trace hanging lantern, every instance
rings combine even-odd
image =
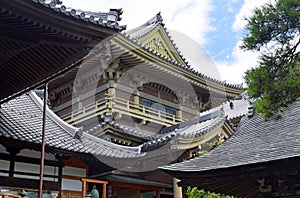
[[[93,189],[91,192],[91,198],[99,198],[99,191],[97,190],[95,185],[94,184]]]

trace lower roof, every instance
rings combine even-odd
[[[93,155],[120,159],[129,158],[138,158],[144,155],[140,153],[140,148],[136,147],[129,147],[117,145],[91,135],[66,123],[62,120],[47,107],[46,114],[46,129],[45,133],[46,141],[46,146],[57,149],[79,153],[91,154]],[[42,127],[43,103],[41,99],[33,91],[20,96],[1,105],[0,108],[0,143],[8,143],[3,141],[10,139],[20,141],[19,146],[23,147],[25,143],[41,144]]]
[[[296,102],[282,113],[282,118],[279,120],[275,120],[265,121],[261,115],[257,114],[253,115],[253,117],[244,117],[241,122],[236,132],[227,140],[222,144],[207,154],[181,163],[172,164],[160,168],[166,171],[181,173],[205,172],[206,171],[231,168],[248,165],[254,165],[260,163],[286,159],[291,158],[300,157],[300,146],[299,142],[300,138],[300,124],[299,120],[300,110],[300,102]]]

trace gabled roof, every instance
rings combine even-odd
[[[191,74],[195,75],[204,79],[208,82],[215,83],[222,86],[233,89],[240,90],[242,89],[242,84],[230,84],[210,77],[203,74],[199,71],[195,70],[188,62],[178,48],[175,43],[168,31],[164,25],[162,15],[161,17],[160,12],[144,24],[132,30],[125,32],[120,33],[124,38],[129,40],[139,47],[145,50],[149,53],[154,55],[161,59],[170,63],[176,67],[183,69]],[[172,52],[174,56],[169,57],[154,50],[147,46],[147,41],[148,43],[154,34],[155,36],[155,31],[160,32],[160,35],[164,35],[165,41],[164,41],[169,48],[168,50]],[[177,58],[174,59],[175,55]]]
[[[46,130],[46,146],[62,150],[96,155],[114,158],[137,158],[143,156],[140,152],[140,148],[136,147],[127,147],[114,144],[93,136],[85,132],[79,131],[81,130],[66,123],[62,120],[47,107]],[[0,112],[0,138],[11,139],[17,140],[21,142],[27,142],[37,144],[41,144],[42,122],[42,112],[43,114],[42,105],[43,107],[42,101],[34,92],[30,92],[1,105]]]
[[[280,120],[275,120],[265,121],[261,115],[256,114],[252,117],[244,117],[241,122],[239,127],[235,133],[225,142],[207,154],[184,162],[161,167],[161,169],[168,171],[185,173],[190,172],[199,172],[199,173],[211,170],[224,169],[248,165],[258,164],[275,161],[292,158],[300,157],[300,146],[299,142],[300,138],[300,124],[299,120],[300,110],[300,102],[296,102],[286,110],[284,111]]]
[[[155,46],[157,45],[161,48],[165,48],[165,53],[163,54],[157,50],[153,50],[155,51],[178,62],[179,63],[189,67],[187,60],[185,59],[172,39],[171,36],[168,31],[165,27],[163,21],[163,19],[159,11],[159,13],[157,14],[149,20],[144,24],[132,30],[127,31],[126,33],[130,38],[131,39],[140,43],[152,49],[153,48],[149,47],[150,43]]]

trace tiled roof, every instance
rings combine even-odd
[[[47,107],[46,130],[46,146],[47,146],[74,152],[91,154],[116,158],[136,158],[142,156],[138,147],[128,147],[117,145],[93,136],[85,132],[81,132],[80,129],[74,127],[64,122],[54,113]],[[42,119],[42,101],[34,92],[30,92],[1,105],[0,112],[0,136],[17,140],[39,144],[41,143]]]
[[[111,127],[119,133],[126,135],[128,135],[139,138],[145,141],[154,140],[157,135],[153,133],[145,131],[135,129],[130,127],[124,126],[114,121],[112,121],[108,119],[109,120],[104,120],[103,122],[92,128],[88,131],[87,132],[91,134],[96,134],[98,130],[107,126],[109,126]]]
[[[227,140],[222,144],[207,154],[184,162],[161,167],[162,169],[170,171],[187,172],[199,172],[220,169],[260,163],[296,157],[300,157],[300,124],[299,120],[300,110],[300,102],[295,102],[290,108],[283,112],[281,120],[275,120],[265,121],[261,115],[257,114],[253,115],[253,117],[245,117],[243,118],[237,131]]]
[[[161,24],[163,25],[162,21],[163,21],[162,17],[161,17],[160,13],[158,13],[144,24],[138,27],[133,29],[126,32],[127,35],[129,35],[131,39],[136,40],[137,40],[147,35],[154,30],[157,26]]]
[[[247,115],[248,111],[248,107],[250,106],[250,102],[249,100],[244,98],[240,98],[240,99],[229,101],[224,102],[224,103],[219,106],[209,110],[201,113],[200,116],[208,114],[219,109],[223,109],[224,112],[228,121],[229,120],[236,118],[239,118],[244,116]]]
[[[198,71],[194,69],[193,69],[176,45],[170,34],[165,26],[164,27],[163,19],[160,14],[159,12],[157,15],[156,15],[144,24],[132,30],[126,32],[122,32],[121,35],[128,39],[132,42],[141,47],[150,53],[153,54],[166,61],[169,62],[178,67],[186,70],[209,81],[225,86],[236,89],[240,89],[242,88],[242,84],[231,84],[227,83],[224,81],[220,81],[203,74]],[[185,63],[185,65],[184,65],[161,54],[138,42],[139,39],[147,35],[154,30],[158,25],[161,25],[164,29],[177,52]]]
[[[77,9],[78,10],[74,9],[56,3],[56,0],[47,1],[45,0],[31,0],[31,1],[48,8],[58,13],[60,13],[66,15],[75,19],[95,25],[103,27],[112,28],[110,29],[122,30],[126,29],[126,26],[120,26],[118,22],[119,21],[121,20],[120,14],[121,16],[123,12],[122,9],[112,9],[107,13],[101,12],[97,12],[85,11]]]
[[[160,146],[165,144],[171,140],[176,137],[179,137],[185,139],[192,139],[196,137],[204,135],[222,124],[223,124],[226,119],[226,118],[223,111],[219,110],[216,111],[205,115],[198,118],[194,119],[174,125],[170,127],[165,128],[161,131],[161,135],[156,138],[153,140],[146,142],[141,146],[143,150],[152,149],[150,148],[155,147]]]

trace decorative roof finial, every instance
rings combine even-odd
[[[161,17],[161,13],[160,10],[156,16],[156,21],[158,22],[162,22],[163,20],[162,15]]]
[[[76,139],[81,140],[83,136],[83,127],[82,127],[78,128],[78,129],[75,134],[73,138]]]
[[[104,122],[111,122],[112,120],[111,114],[107,112],[106,112],[104,116]]]

